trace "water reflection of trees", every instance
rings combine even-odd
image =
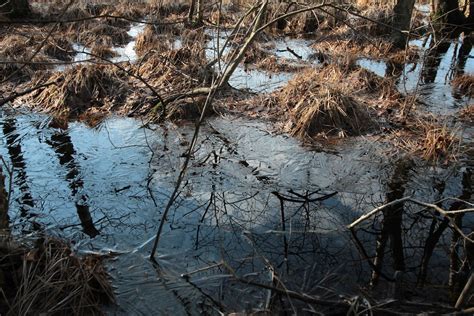
[[[83,180],[81,176],[80,167],[75,158],[76,152],[70,136],[66,130],[57,130],[47,142],[54,150],[59,159],[59,163],[67,169],[66,179],[69,183],[69,187],[71,191],[71,195],[75,200],[75,206],[84,232],[91,237],[96,237],[99,233],[94,224],[90,211],[87,195],[84,193]]]
[[[3,123],[3,132],[5,136],[7,149],[12,163],[14,174],[14,185],[21,191],[20,195],[16,200],[18,203],[21,216],[26,217],[31,207],[34,207],[34,202],[28,182],[28,178],[26,168],[27,167],[21,144],[21,138],[17,130],[17,122],[15,118],[6,118]]]

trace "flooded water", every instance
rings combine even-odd
[[[229,80],[229,84],[235,88],[247,90],[258,93],[268,93],[274,91],[284,86],[296,73],[284,72],[273,73],[241,65],[239,65],[234,73]],[[314,52],[308,41],[299,39],[284,38],[275,40],[271,49],[266,50],[270,57],[272,55],[281,60],[289,61],[296,65],[301,65],[303,61],[308,61]],[[213,30],[207,30],[207,33],[211,38],[206,47],[206,56],[209,61],[213,60],[217,58],[220,51],[224,48],[222,52],[222,59],[225,60],[226,56],[233,51],[231,44],[225,45],[232,31],[224,30],[218,33]],[[225,68],[225,61],[219,65],[221,70]]]
[[[125,62],[123,61],[133,62],[137,61],[138,57],[135,51],[135,45],[137,36],[145,30],[145,24],[134,24],[127,33],[132,39],[128,44],[122,47],[114,47],[113,49],[118,55],[110,60],[113,62]]]
[[[398,90],[405,94],[410,94],[415,93],[419,96],[419,100],[427,107],[423,110],[436,114],[447,115],[451,115],[470,104],[470,98],[461,95],[451,86],[451,81],[456,75],[467,74],[474,75],[474,51],[469,37],[465,38],[461,37],[456,40],[439,43],[436,47],[431,37],[409,41],[411,45],[420,48],[422,56],[420,60],[414,63],[408,63],[405,65],[388,65],[385,61],[362,58],[357,61],[358,65],[382,77],[388,76],[396,79]]]
[[[309,262],[320,265],[318,272],[314,272],[314,280],[338,266],[352,270],[350,239],[343,227],[375,204],[384,200],[384,184],[387,174],[387,146],[361,137],[331,153],[309,150],[288,136],[276,134],[264,123],[233,118],[216,118],[209,121],[204,128],[184,185],[167,221],[158,252],[159,272],[147,259],[162,212],[171,192],[193,129],[191,125],[142,127],[140,121],[128,118],[110,118],[95,130],[80,123],[71,123],[67,129],[59,129],[47,115],[2,113],[1,122],[3,134],[0,153],[14,169],[14,188],[10,218],[15,232],[26,234],[42,226],[49,234],[64,236],[73,240],[79,252],[118,253],[108,264],[117,294],[119,307],[112,313],[137,314],[179,312],[192,314],[215,313],[223,308],[213,300],[220,301],[228,311],[262,307],[266,294],[264,290],[251,289],[229,282],[228,271],[219,267],[196,273],[188,281],[180,275],[226,260],[239,274],[252,275],[263,282],[269,279],[262,256],[276,265],[288,265],[287,273],[296,282],[304,277],[301,273]],[[410,181],[410,191],[427,201],[432,194],[432,178],[424,173]],[[446,194],[458,194],[460,190],[460,174],[437,170],[428,172],[451,183]],[[280,195],[287,198],[284,207],[285,228],[282,229]],[[309,200],[328,195],[324,201],[303,202]]]

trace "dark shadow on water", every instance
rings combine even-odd
[[[431,41],[430,46],[430,50],[428,54],[422,71],[421,78],[424,83],[434,83],[437,75],[440,64],[443,57],[449,49],[452,43],[447,41],[439,42],[436,45],[434,41]]]
[[[54,150],[59,159],[59,163],[67,169],[66,179],[69,183],[69,187],[71,190],[71,196],[77,198],[75,205],[84,233],[85,233],[92,238],[100,234],[96,228],[90,213],[90,208],[87,201],[88,200],[87,195],[83,192],[83,180],[81,177],[80,168],[78,164],[75,160],[75,156],[76,152],[70,136],[66,130],[58,130],[47,142]]]
[[[14,177],[14,184],[20,190],[21,194],[17,199],[21,216],[25,218],[28,214],[30,208],[34,207],[35,204],[32,197],[28,183],[28,178],[26,170],[26,164],[23,153],[20,136],[17,131],[17,121],[13,118],[7,118],[3,123],[3,132],[6,140],[6,144],[13,167],[15,176]]]

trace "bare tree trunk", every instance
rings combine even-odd
[[[461,9],[460,5],[458,0],[434,0],[434,10],[432,13],[432,21],[437,31],[446,33],[447,32],[451,32],[461,25],[466,24],[467,20]],[[470,8],[472,8],[472,4],[470,4]]]
[[[415,0],[398,0],[393,10],[394,12],[393,20],[392,24],[393,28],[391,36],[394,46],[399,48],[403,48],[406,46],[408,35],[410,28],[412,14],[415,2]]]
[[[197,5],[197,21],[198,23],[202,23],[204,14],[204,7],[203,0],[198,0]]]
[[[196,5],[196,0],[191,0],[190,2],[190,6],[188,14],[188,23],[191,24],[193,23],[193,21]]]
[[[2,171],[2,169],[0,166],[0,230],[3,229],[7,229],[9,225],[8,206],[8,196],[7,192],[5,188],[5,178]]]

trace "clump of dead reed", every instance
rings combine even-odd
[[[138,56],[143,56],[147,53],[151,51],[162,52],[172,48],[173,44],[172,41],[173,41],[172,37],[167,34],[162,34],[155,26],[151,25],[147,25],[142,33],[137,36],[135,46],[134,48]]]
[[[323,34],[318,38],[312,46],[313,49],[331,57],[335,60],[354,60],[361,57],[383,59],[389,57],[392,51],[392,44],[384,38],[376,37],[372,37],[369,39],[359,34],[354,33],[354,32],[346,27],[339,27],[327,35]]]
[[[0,271],[4,277],[1,291],[4,295],[0,296],[0,308],[3,315],[38,315],[42,314],[55,315],[102,315],[101,306],[115,302],[113,290],[108,280],[107,274],[103,266],[103,258],[95,255],[88,255],[84,257],[77,256],[66,242],[53,238],[42,238],[37,241],[35,246],[31,248],[24,246],[8,247],[8,249],[0,249],[1,256],[0,260],[1,264]]]
[[[95,107],[104,107],[121,104],[125,98],[128,90],[126,81],[123,75],[112,65],[80,65],[59,73],[54,74],[47,80],[54,83],[54,84],[29,97],[29,103],[41,110],[49,112],[58,115],[72,118],[76,117],[90,108]]]
[[[470,122],[474,122],[474,105],[472,104],[463,109],[459,112],[459,116],[462,120]]]
[[[323,136],[348,136],[361,135],[375,126],[368,107],[361,98],[357,98],[358,89],[361,89],[359,74],[355,72],[348,72],[335,65],[331,65],[320,70],[310,69],[299,74],[282,89],[273,95],[271,100],[287,108],[289,113],[289,121],[284,129],[291,134],[303,138],[311,138]]]
[[[451,83],[452,83],[453,88],[457,90],[464,95],[471,97],[473,97],[474,95],[474,76],[464,74],[466,75],[461,75],[454,78]]]
[[[198,97],[193,97],[182,99],[172,103],[169,107],[167,113],[166,118],[173,121],[185,121],[198,119],[203,111],[207,96],[200,96]],[[215,111],[210,107],[208,107],[205,115],[208,116],[212,115]]]
[[[50,67],[47,63],[51,60],[41,52],[34,55],[35,43],[33,38],[17,35],[7,35],[1,40],[0,49],[0,59],[2,60],[2,64],[0,64],[0,79],[3,80],[14,75],[12,79],[18,81],[22,81],[29,80],[34,75],[35,71],[48,69]]]
[[[428,161],[437,162],[441,160],[449,160],[455,158],[457,152],[459,148],[460,143],[460,139],[456,135],[455,131],[450,130],[446,125],[440,126],[429,124],[424,124],[422,126],[425,136],[423,140],[423,145],[421,149],[423,158]]]
[[[78,38],[78,41],[88,46],[89,46],[96,42],[100,38],[106,36],[112,39],[113,44],[118,45],[124,45],[128,43],[131,39],[127,32],[127,28],[122,28],[100,23],[102,24],[97,24],[81,33]]]
[[[152,12],[154,16],[161,16],[159,17],[174,15],[184,15],[188,13],[189,9],[189,2],[180,0],[181,1],[163,0],[149,0],[148,3],[148,8]]]
[[[209,86],[211,82],[213,74],[212,70],[204,65],[207,63],[204,49],[205,41],[198,40],[192,41],[185,36],[182,40],[182,47],[160,51],[151,51],[146,54],[139,63],[134,65],[134,71],[142,76],[155,91],[159,91],[163,99],[173,99],[170,103],[166,105],[166,111],[169,119],[191,119],[195,118],[202,108],[203,103],[200,98],[190,98],[184,94],[196,88]],[[127,105],[132,108],[132,112],[139,114],[145,114],[153,116],[163,113],[163,104],[159,103],[143,82],[138,81],[134,81],[133,86],[133,92],[127,101]],[[196,34],[192,35],[190,33],[189,38],[195,38]]]
[[[72,43],[67,37],[58,35],[56,36],[52,36],[50,40],[43,46],[42,50],[45,55],[64,61],[71,61],[73,58],[73,48]]]
[[[360,15],[367,18],[358,17],[354,18],[351,22],[352,26],[359,31],[372,36],[378,36],[390,34],[391,30],[390,26],[392,22],[393,16],[393,6],[389,4],[367,5],[363,5],[359,6]]]
[[[456,129],[453,129],[444,124],[440,123],[435,117],[429,116],[427,117],[419,117],[413,120],[406,120],[404,124],[404,128],[396,131],[393,135],[395,143],[400,148],[409,153],[420,157],[433,164],[446,163],[453,160],[456,160],[460,153],[461,143],[461,139],[458,137]]]
[[[98,44],[94,44],[91,49],[91,54],[98,56],[98,57],[107,59],[110,58],[115,57],[118,55],[117,54],[109,45],[105,45],[101,43],[96,43]]]

